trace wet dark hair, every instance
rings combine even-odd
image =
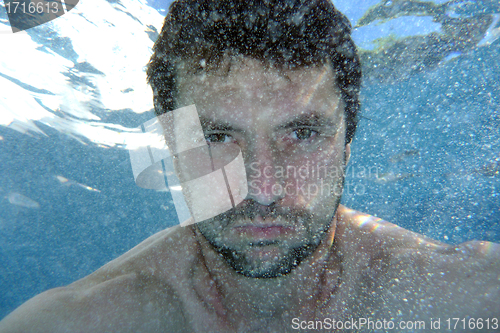
[[[155,112],[159,115],[175,109],[176,83],[176,70],[180,64],[185,65],[195,72],[215,68],[227,57],[249,57],[278,68],[288,69],[327,64],[331,64],[337,76],[337,84],[341,91],[345,106],[347,128],[346,133],[346,142],[350,142],[355,132],[357,121],[357,113],[360,107],[359,92],[361,81],[361,66],[355,45],[350,36],[351,26],[347,18],[334,7],[330,0],[249,0],[245,1],[233,0],[179,0],[172,3],[161,32],[153,48],[153,54],[147,68],[148,82],[153,87]]]

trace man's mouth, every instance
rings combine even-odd
[[[268,206],[262,205],[251,199],[246,199],[241,204],[234,208],[217,216],[216,219],[220,221],[227,226],[231,225],[238,226],[251,226],[262,227],[264,228],[278,226],[278,227],[285,226],[292,222],[294,223],[300,220],[307,220],[312,217],[304,210],[282,207],[275,203]]]
[[[258,240],[271,240],[285,236],[290,235],[294,230],[294,228],[286,226],[276,225],[263,226],[249,225],[245,225],[241,226],[236,226],[232,228],[234,233],[239,236],[251,239]]]

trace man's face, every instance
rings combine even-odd
[[[199,114],[205,137],[214,155],[221,153],[230,145],[237,144],[243,153],[247,176],[249,194],[245,200],[235,208],[214,218],[197,224],[200,232],[213,247],[226,258],[227,262],[238,272],[250,277],[275,277],[288,273],[316,248],[332,220],[340,200],[344,176],[343,172],[346,163],[344,106],[330,66],[321,66],[291,70],[280,70],[265,67],[255,60],[245,58],[233,62],[228,67],[202,74],[189,74],[181,72],[178,77],[178,94],[177,103],[181,106],[195,104]]]

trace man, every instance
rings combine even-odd
[[[158,115],[195,104],[206,141],[214,156],[235,145],[242,151],[248,184],[248,194],[236,207],[201,222],[167,229],[153,236],[92,274],[66,287],[50,290],[32,299],[4,319],[0,326],[0,332],[282,332],[325,330],[386,331],[470,330],[474,327],[487,331],[498,330],[500,323],[500,277],[499,246],[488,242],[470,242],[457,246],[449,246],[339,205],[344,177],[343,172],[350,157],[350,143],[355,132],[360,80],[359,63],[347,20],[327,1],[176,1],[171,6],[148,69]],[[179,143],[167,135],[166,140],[173,147]]]

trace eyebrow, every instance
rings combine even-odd
[[[292,119],[288,122],[281,125],[277,126],[278,129],[287,129],[308,126],[314,127],[319,126],[336,126],[337,124],[336,122],[313,111],[305,114],[302,114]]]
[[[296,116],[286,123],[276,126],[275,130],[276,129],[287,129],[301,127],[322,127],[320,126],[330,127],[334,128],[334,127],[338,126],[338,122],[336,122],[314,111],[313,111]],[[241,132],[244,131],[233,126],[227,121],[215,120],[201,116],[199,117],[202,127],[203,131],[222,131]]]
[[[210,119],[202,116],[199,116],[203,131],[231,131],[236,132],[241,131],[235,128],[229,123],[225,121],[222,121]]]

